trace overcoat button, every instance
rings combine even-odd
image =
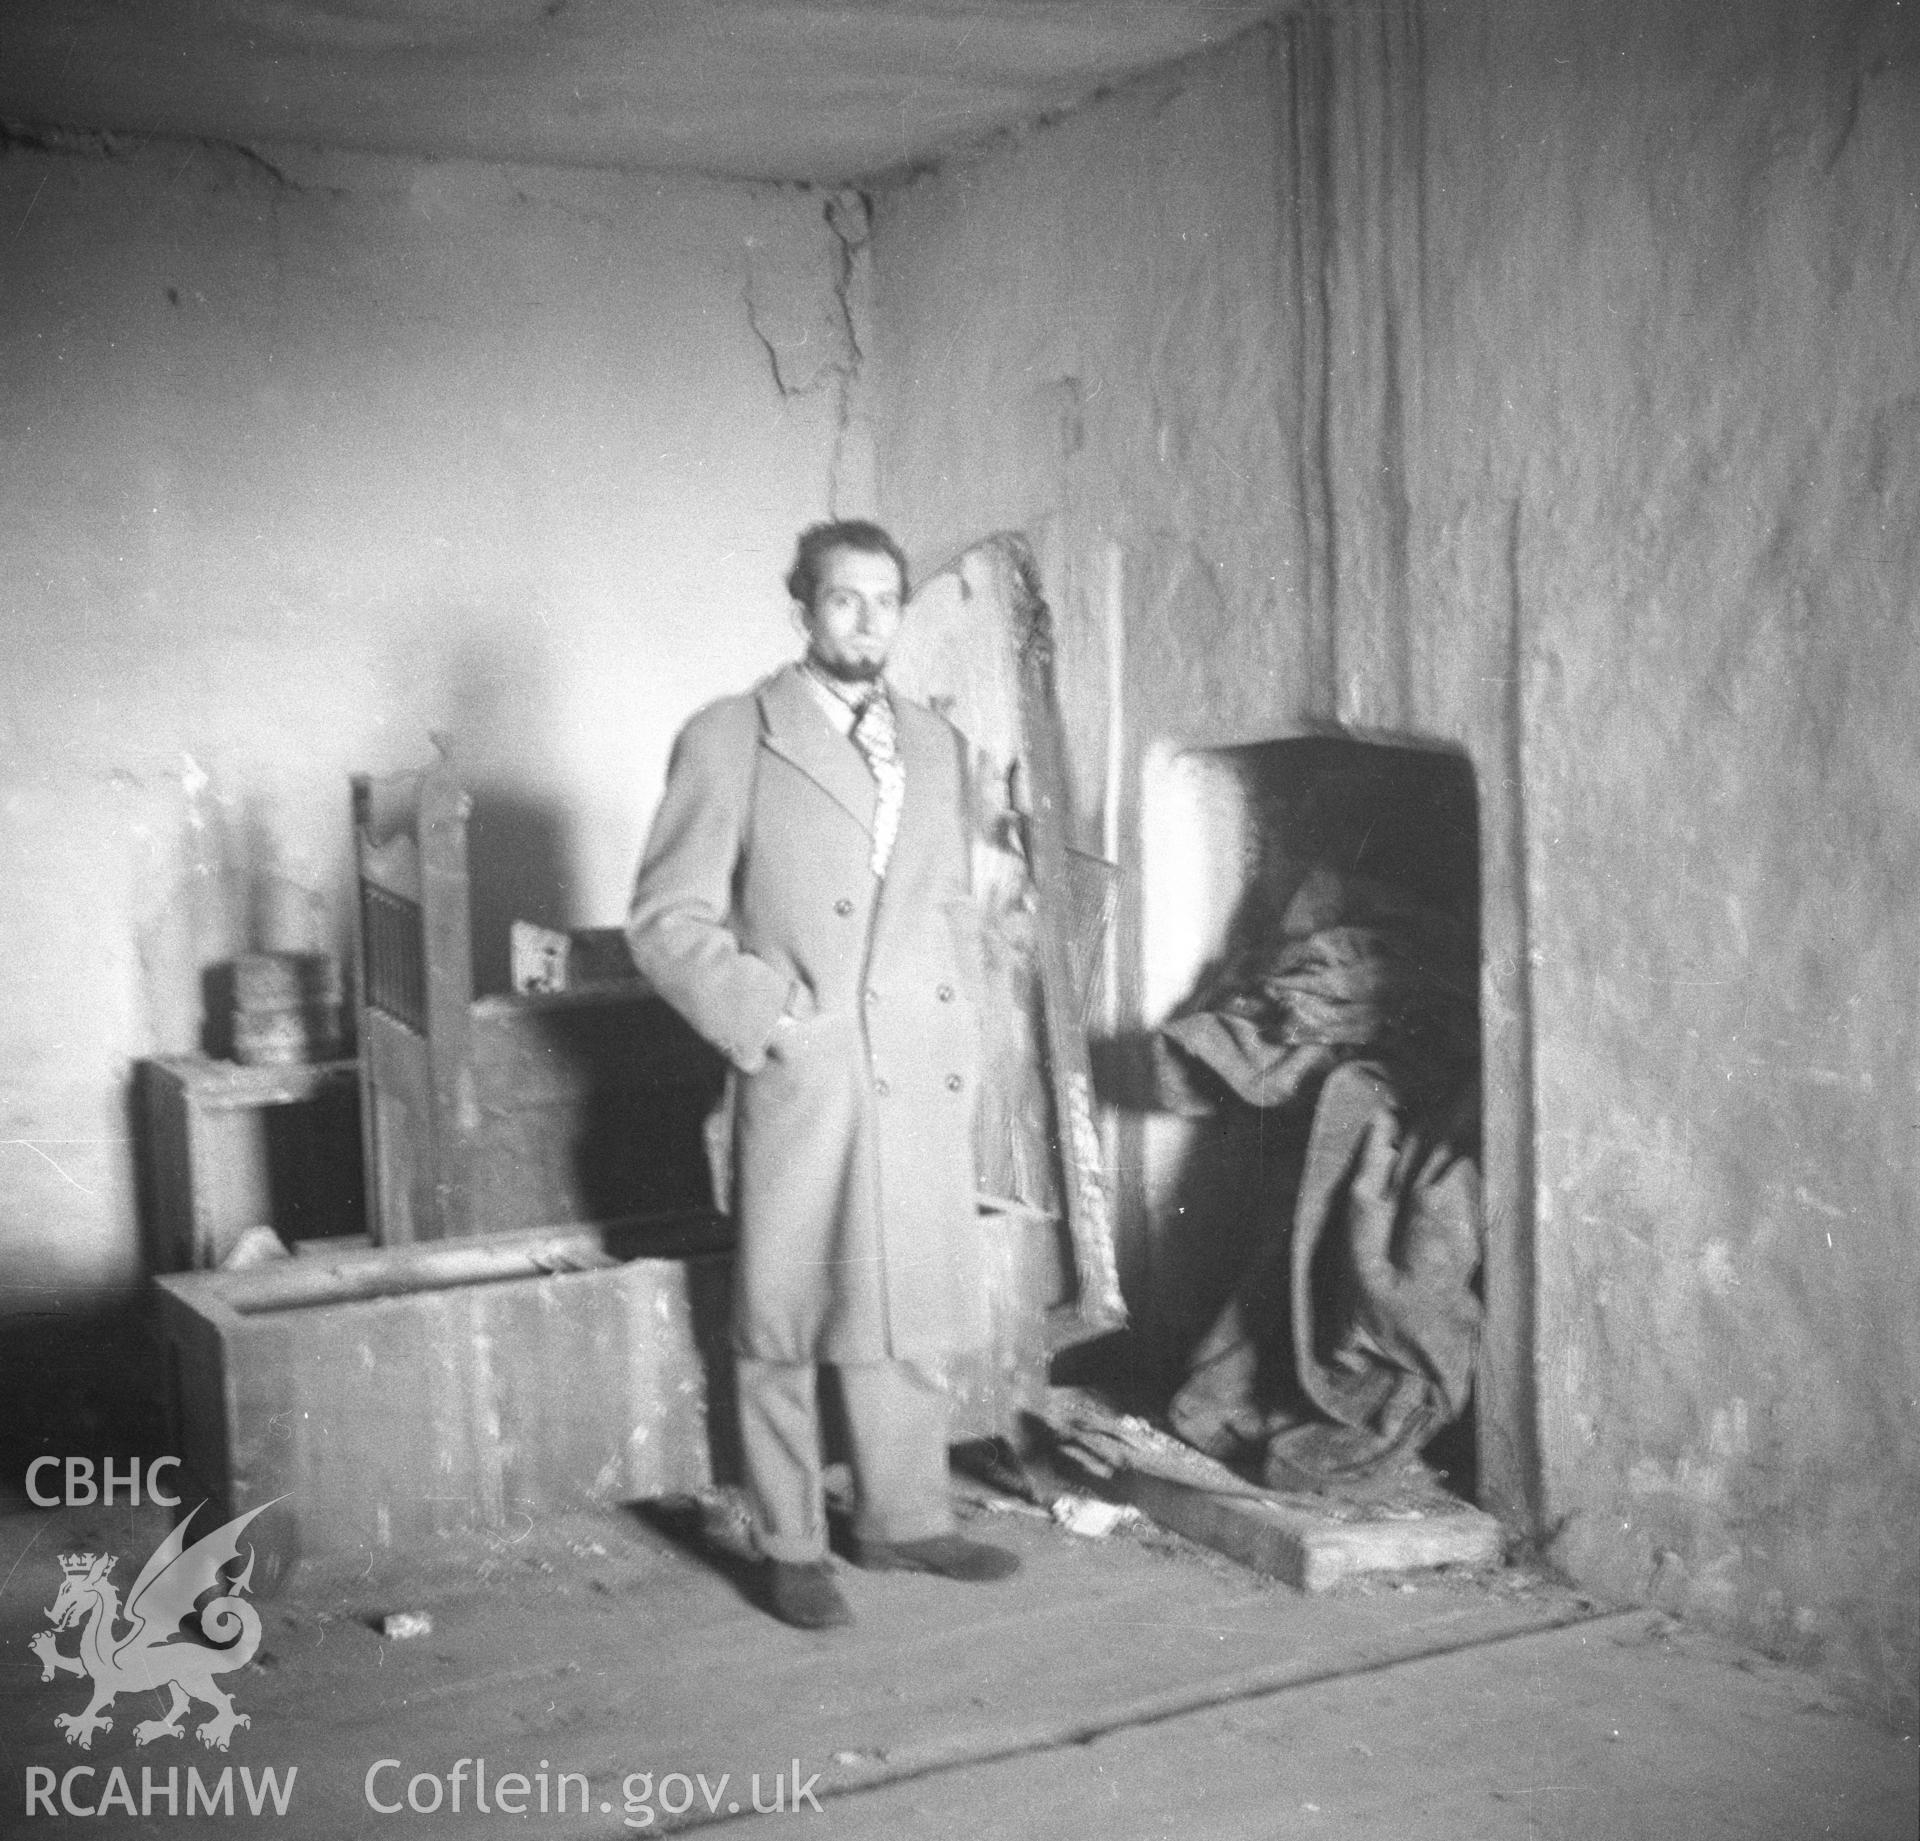
[[[889,1082],[884,1078],[877,1078],[874,1084],[874,1090],[877,1096],[884,1098],[888,1096],[890,1092]]]
[[[838,916],[845,917],[852,913],[854,904],[851,899],[843,896],[834,902],[834,911]]]
[[[950,1073],[946,1078],[946,1087],[951,1092],[959,1092],[964,1084],[962,1076],[957,1073]]]
[[[937,988],[936,994],[939,1001],[945,1003],[953,1001],[956,994],[953,985],[942,983]]]

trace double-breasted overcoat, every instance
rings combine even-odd
[[[835,728],[798,667],[788,666],[746,693],[703,708],[679,735],[636,882],[627,935],[641,973],[736,1069],[733,1206],[738,1236],[733,1333],[740,1354],[786,1362],[930,1359],[983,1341],[986,1307],[977,1254],[973,1119],[979,1075],[980,933],[971,881],[972,807],[967,744],[943,717],[894,695],[906,796],[884,879],[871,870],[876,783],[857,747]]]

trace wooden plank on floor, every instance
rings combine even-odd
[[[1125,1497],[1162,1526],[1224,1554],[1262,1574],[1279,1578],[1303,1591],[1318,1592],[1349,1578],[1450,1566],[1477,1567],[1498,1564],[1503,1552],[1503,1530],[1493,1517],[1466,1504],[1360,1520],[1340,1520],[1306,1507],[1247,1495],[1218,1493],[1138,1471],[1125,1473],[1122,1487]]]
[[[1291,1495],[1261,1488],[1155,1424],[1117,1411],[1083,1388],[1051,1388],[1045,1416],[1063,1456],[1102,1479],[1104,1491],[1130,1502],[1161,1525],[1306,1592],[1320,1592],[1347,1579],[1449,1566],[1482,1567],[1499,1563],[1505,1546],[1498,1520],[1449,1494],[1422,1462],[1412,1456],[1351,1495]]]

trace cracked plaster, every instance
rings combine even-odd
[[[800,188],[385,159],[296,148],[21,135],[0,154],[9,338],[0,355],[0,580],[33,617],[17,630],[0,699],[0,959],[8,968],[0,1022],[0,1312],[106,1295],[139,1271],[126,1096],[133,1059],[196,1045],[204,967],[248,946],[346,948],[347,774],[416,765],[443,729],[480,795],[474,837],[483,983],[503,983],[507,918],[585,925],[617,919],[674,729],[692,707],[765,671],[792,647],[782,578],[794,531],[870,478],[852,373],[864,284],[857,209]],[[782,396],[740,302],[743,251],[766,256],[754,285],[767,324],[820,327],[843,357],[814,392]]]

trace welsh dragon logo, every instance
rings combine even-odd
[[[85,1553],[62,1554],[63,1583],[47,1614],[53,1626],[30,1640],[46,1682],[61,1674],[92,1677],[93,1697],[83,1712],[56,1714],[54,1723],[70,1743],[90,1750],[95,1733],[112,1730],[106,1710],[120,1693],[170,1688],[171,1704],[164,1717],[140,1721],[133,1730],[137,1745],[184,1735],[182,1722],[196,1700],[214,1709],[211,1717],[194,1729],[208,1749],[227,1750],[233,1730],[251,1723],[215,1683],[215,1677],[244,1667],[258,1649],[262,1625],[255,1607],[241,1597],[251,1582],[254,1558],[250,1547],[244,1571],[230,1582],[221,1575],[239,1560],[239,1535],[271,1502],[229,1521],[187,1546],[186,1536],[197,1507],[174,1528],[146,1561],[122,1608],[110,1577],[115,1557]],[[217,1648],[183,1635],[179,1628],[207,1592],[217,1593],[198,1614],[199,1629]],[[57,1634],[84,1619],[77,1656],[57,1648]]]

